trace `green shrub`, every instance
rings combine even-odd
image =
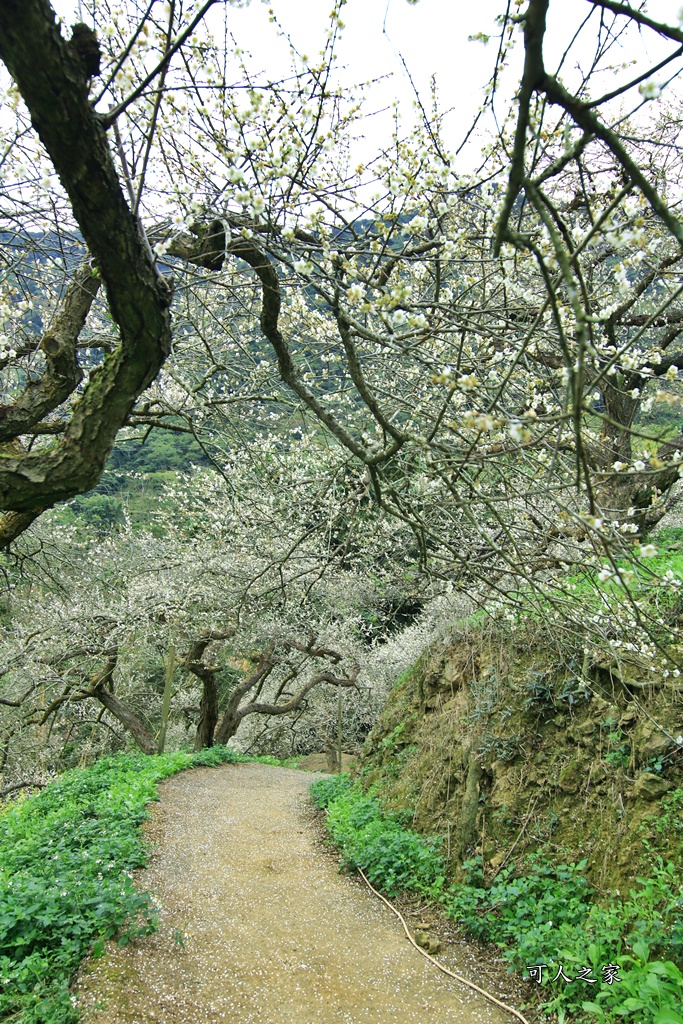
[[[663,957],[681,953],[683,938],[683,891],[674,866],[654,859],[651,877],[638,879],[638,887],[630,890],[628,897],[601,905],[594,901],[594,894],[583,874],[585,860],[576,865],[554,865],[539,857],[527,858],[524,875],[517,875],[512,866],[502,871],[489,888],[484,887],[480,857],[466,863],[467,883],[450,887],[444,901],[448,912],[474,937],[499,944],[512,970],[544,965],[543,981],[546,1010],[557,1012],[560,1020],[570,1013],[573,1020],[624,1021],[628,1024],[683,1024],[683,976],[673,960],[648,960],[651,949]],[[619,965],[619,981],[608,982],[601,969],[610,964]],[[584,969],[589,969],[593,984],[576,975]],[[561,967],[570,980],[554,979]]]
[[[535,963],[534,958],[545,943],[549,933],[564,922],[577,923],[584,918],[589,902],[589,885],[583,873],[587,861],[574,865],[553,865],[540,858],[528,858],[529,873],[516,877],[513,864],[504,869],[489,888],[484,888],[480,856],[463,864],[466,882],[450,887],[444,902],[449,914],[465,926],[469,933],[480,939],[501,943],[514,942],[517,947],[513,954],[522,962]]]
[[[156,926],[149,896],[134,889],[130,872],[144,863],[145,853],[139,826],[147,816],[146,803],[157,798],[156,782],[194,764],[216,764],[236,758],[227,748],[216,747],[198,754],[179,753],[152,757],[120,754],[102,759],[89,768],[69,771],[39,794],[0,812],[0,1019],[16,1017],[23,1024],[68,1024],[78,1018],[68,990],[71,976],[86,953],[101,954],[106,939],[115,935],[123,946],[131,937],[152,931]]]
[[[633,944],[634,956],[622,956],[622,964],[631,965],[626,972],[620,988],[603,988],[597,995],[595,1001],[583,1001],[582,1008],[596,1017],[601,1023],[613,1020],[616,1013],[620,1018],[664,1024],[683,1024],[683,975],[672,961],[663,962],[659,961],[649,962],[649,947],[642,939]]]
[[[216,766],[223,763],[236,763],[241,760],[240,756],[234,751],[223,745],[216,745],[210,748],[206,748],[192,754],[192,766]]]
[[[372,884],[392,896],[403,890],[416,890],[435,897],[440,894],[445,878],[445,863],[437,849],[437,841],[425,839],[402,825],[402,816],[385,813],[374,796],[364,794],[358,784],[352,785],[342,774],[314,783],[311,788],[314,802],[327,810],[327,827],[335,844],[340,848],[345,866],[362,869]]]
[[[676,867],[653,855],[651,876],[639,879],[628,895],[599,904],[584,874],[587,862],[559,866],[537,855],[529,856],[522,865],[505,867],[487,888],[480,856],[465,863],[465,883],[445,886],[444,864],[435,844],[404,827],[405,815],[384,813],[376,799],[341,775],[315,782],[311,788],[314,803],[327,810],[327,826],[348,867],[361,867],[373,885],[392,896],[402,890],[416,891],[437,899],[466,932],[482,941],[497,943],[512,971],[543,966],[541,978],[544,1010],[556,1012],[558,1021],[597,1021],[601,1024],[683,1024],[683,974],[673,958],[683,955],[683,890]],[[672,817],[681,806],[678,797],[669,795],[666,811]],[[617,968],[617,981],[610,972],[610,966]]]
[[[340,796],[352,787],[352,782],[348,775],[341,773],[317,780],[310,786],[310,793],[315,806],[321,809],[325,808]]]

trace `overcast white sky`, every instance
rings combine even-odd
[[[447,143],[452,150],[458,146],[482,101],[482,91],[492,73],[497,41],[494,37],[487,46],[467,38],[481,32],[494,36],[497,30],[495,16],[505,10],[505,0],[421,0],[413,5],[404,0],[349,0],[341,13],[346,26],[338,50],[339,63],[345,66],[343,74],[349,84],[384,75],[391,77],[373,90],[369,109],[380,108],[397,98],[406,122],[411,120],[414,94],[401,57],[427,106],[431,76],[436,75],[442,109],[454,109],[447,122]],[[300,52],[315,54],[323,47],[331,3],[327,0],[252,0],[248,7],[231,10],[230,20],[239,43],[253,53],[256,64],[272,70],[286,53],[278,48],[268,24],[268,9],[271,5]],[[553,68],[574,32],[592,8],[585,0],[553,0],[550,5],[546,50],[549,71]],[[659,40],[652,32],[633,30],[614,56],[615,62],[631,59],[638,61],[637,71],[645,70],[675,48],[675,44]],[[569,85],[577,60],[586,65],[592,55],[597,23],[596,16],[562,72]],[[500,99],[499,111],[503,116],[511,101],[521,73],[523,52],[521,34]],[[650,0],[647,11],[654,17],[675,25],[682,0]],[[390,120],[371,119],[372,146],[376,152],[378,135],[390,130]],[[614,88],[613,74],[595,85],[597,90]],[[622,74],[634,77],[633,67]],[[286,72],[286,59],[280,68]]]
[[[368,110],[379,109],[397,99],[407,125],[412,117],[413,90],[400,60],[403,56],[415,84],[428,105],[430,77],[436,75],[442,109],[455,108],[447,126],[447,143],[452,150],[459,144],[481,102],[482,90],[491,74],[497,40],[493,39],[488,46],[468,41],[468,36],[481,32],[493,35],[496,31],[495,16],[505,10],[505,0],[421,0],[413,5],[404,0],[349,0],[343,10],[345,28],[338,49],[341,79],[350,84],[381,76],[392,76],[373,90]],[[245,8],[230,7],[226,15],[237,44],[253,53],[253,67],[275,78],[289,71],[289,50],[267,19],[270,5],[299,52],[314,57],[324,44],[333,0],[253,0]],[[549,71],[579,23],[591,9],[586,0],[552,0],[550,9],[547,44]],[[641,72],[674,48],[674,44],[658,41],[653,33],[632,31],[614,60],[635,59]],[[68,23],[79,16],[89,22],[88,11],[98,0],[55,0],[56,11]],[[520,39],[500,101],[501,114],[510,102],[520,74],[523,55]],[[649,0],[648,13],[675,25],[682,0]],[[569,81],[576,61],[588,62],[595,29],[590,29],[563,71]],[[378,142],[390,129],[390,118],[368,120],[368,145],[376,153]],[[614,87],[614,76],[597,84],[598,89]],[[633,78],[634,68],[624,73]]]
[[[344,77],[351,83],[387,76],[387,80],[373,89],[369,110],[380,108],[397,99],[406,118],[410,119],[414,93],[402,62],[403,58],[424,101],[428,106],[430,77],[436,75],[443,108],[457,107],[458,115],[454,120],[466,129],[481,101],[481,91],[490,75],[494,54],[493,47],[468,41],[468,36],[481,31],[489,33],[495,30],[494,18],[501,8],[500,0],[422,0],[413,6],[405,0],[348,0],[342,14],[345,25],[338,48],[339,63],[345,67]],[[273,0],[272,5],[283,27],[290,35],[300,52],[317,53],[324,43],[331,3],[320,0]],[[253,0],[248,8],[234,10],[231,16],[236,36],[258,57],[267,24],[267,6]],[[380,125],[373,118],[372,131],[376,143]],[[384,131],[390,130],[387,118]]]

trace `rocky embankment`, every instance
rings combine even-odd
[[[481,853],[489,876],[511,857],[538,850],[559,861],[588,859],[587,873],[598,889],[614,888],[639,874],[648,856],[644,842],[666,859],[681,853],[671,848],[678,840],[655,829],[661,799],[683,787],[683,749],[676,741],[683,730],[683,700],[676,686],[652,686],[637,659],[560,660],[557,651],[512,644],[474,631],[462,633],[422,660],[396,684],[382,716],[366,741],[360,768],[366,781],[376,783],[389,807],[412,811],[414,825],[422,832],[442,836],[455,878],[464,859]]]

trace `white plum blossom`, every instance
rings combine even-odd
[[[514,421],[509,425],[508,432],[510,437],[515,441],[519,443],[523,443],[529,440],[531,436],[531,432],[519,421]]]
[[[661,95],[662,90],[660,85],[653,81],[649,80],[640,84],[638,88],[642,96],[647,100],[653,100],[658,99]]]
[[[417,215],[411,220],[407,226],[411,232],[416,233],[424,232],[428,226],[428,218],[422,215]]]
[[[495,421],[493,417],[484,413],[478,413],[470,411],[465,414],[463,421],[465,425],[480,432],[489,432],[493,430],[495,426]]]

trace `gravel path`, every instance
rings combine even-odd
[[[307,788],[313,777],[308,773],[253,764],[239,764],[184,772],[163,783],[146,830],[155,847],[149,867],[139,873],[138,885],[154,894],[160,909],[160,931],[121,950],[111,943],[104,957],[85,966],[76,989],[86,1024],[179,1024],[227,1022],[234,1024],[403,1024],[432,1021],[436,1024],[499,1024],[514,1020],[459,984],[444,977],[409,945],[396,918],[354,879],[337,874],[333,859],[320,847],[307,805]]]

